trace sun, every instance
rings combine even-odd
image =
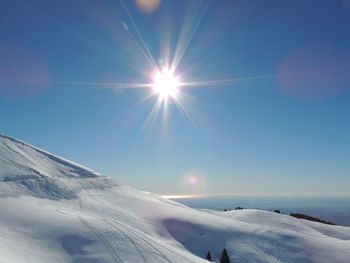
[[[164,102],[168,101],[169,97],[174,99],[177,97],[179,90],[180,83],[178,78],[169,70],[167,69],[163,69],[162,71],[158,71],[153,78],[153,84],[152,84],[154,92],[159,95],[159,99]]]

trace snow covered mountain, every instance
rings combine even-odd
[[[44,263],[51,262],[97,263],[116,262],[132,263],[145,262],[154,263],[209,262],[203,258],[209,250],[214,260],[218,262],[222,250],[226,248],[232,263],[254,262],[289,263],[350,263],[350,227],[333,226],[297,219],[286,215],[257,210],[243,210],[223,212],[196,210],[166,199],[154,194],[139,191],[88,169],[9,137],[0,134],[0,263],[7,263]]]

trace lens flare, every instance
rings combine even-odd
[[[25,48],[16,44],[8,42],[0,42],[0,99],[3,99],[11,101],[19,101],[33,97],[39,94],[48,88],[50,82],[49,77],[49,72],[46,64],[44,60],[36,54]]]
[[[350,64],[346,59],[346,55],[337,50],[330,47],[319,45],[312,45],[299,50],[284,60],[279,69],[278,83],[279,85],[286,95],[298,100],[308,102],[326,100],[337,95],[350,85],[350,76],[348,71]],[[299,72],[296,74],[292,74],[295,72]]]
[[[187,182],[192,185],[194,185],[198,183],[198,177],[194,176],[190,176],[187,178]]]
[[[137,6],[140,10],[141,11],[148,14],[152,13],[160,6],[161,2],[161,0],[137,0],[135,1]]]

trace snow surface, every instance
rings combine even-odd
[[[254,262],[289,263],[346,263],[350,262],[350,227],[324,225],[272,212],[257,210],[241,210],[225,212],[192,209],[154,194],[139,191],[88,169],[9,137],[0,135],[0,262],[41,263],[71,262],[76,263],[103,263],[110,262],[139,263],[147,262],[154,263],[209,262],[203,258],[209,250],[217,263],[222,251],[226,247],[232,263]]]

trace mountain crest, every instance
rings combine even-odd
[[[30,179],[61,177],[73,178],[78,177],[96,177],[101,175],[91,170],[69,161],[23,142],[8,136],[0,134],[0,182],[16,181]]]

